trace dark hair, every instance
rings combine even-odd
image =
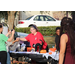
[[[38,29],[36,25],[32,24],[30,24],[29,27],[34,27],[32,28],[36,29],[37,32],[38,30]]]
[[[68,34],[68,35],[70,39],[71,49],[71,53],[74,57],[75,53],[75,40],[74,42],[75,38],[75,34],[74,30],[73,26],[74,28],[74,23],[72,19],[67,17],[64,17],[61,21],[60,36],[61,38],[61,36],[63,33],[63,31]],[[60,40],[59,38],[58,46],[57,44],[57,49],[59,49]]]
[[[61,29],[59,28],[61,27],[58,27],[57,26],[56,31]]]
[[[0,23],[0,28],[2,28],[2,23]]]
[[[3,26],[2,22],[1,24],[0,22],[0,28],[4,27]],[[2,35],[2,32],[1,33]]]

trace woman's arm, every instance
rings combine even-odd
[[[12,34],[11,33],[11,31],[9,31],[6,35],[8,38],[8,35]]]
[[[6,41],[11,42],[13,39],[14,35],[12,33],[11,37]]]
[[[17,41],[21,40],[22,41],[28,41],[24,38],[16,38]]]
[[[32,34],[29,34],[29,35],[23,38],[16,38],[17,41],[21,40],[22,41],[29,41],[31,37],[30,35]]]
[[[68,39],[66,34],[64,34],[61,36],[60,43],[60,49],[59,60],[59,64],[63,64],[65,51],[66,47],[66,43]]]
[[[20,38],[21,41],[28,41],[24,38]]]
[[[14,36],[15,30],[13,30],[12,33],[11,37],[6,41],[12,42],[10,41],[12,41]]]

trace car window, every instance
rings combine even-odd
[[[42,16],[40,16],[40,20],[43,21],[44,21],[44,17]]]
[[[34,19],[34,21],[44,21],[44,17],[42,16],[36,16]]]
[[[40,16],[36,16],[34,19],[34,21],[38,21],[39,17]]]
[[[56,21],[56,20],[49,16],[44,16],[45,21]]]
[[[30,20],[33,16],[29,17],[24,20]]]

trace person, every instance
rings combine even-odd
[[[60,35],[59,37],[60,33],[60,27],[58,27],[56,28],[56,32],[55,43],[55,49],[57,45],[59,40]]]
[[[61,20],[60,36],[60,40],[58,44],[59,44],[60,48],[59,60],[59,64],[75,64],[75,33],[73,28],[74,26],[73,20],[71,18],[65,17]],[[64,35],[63,33],[64,30]]]
[[[47,50],[48,53],[48,47],[48,46],[44,39],[42,34],[39,32],[37,27],[35,26],[37,25],[32,24],[28,26],[30,27],[30,32],[31,32],[27,37],[23,38],[19,38],[15,39],[19,41],[19,40],[23,41],[27,41],[30,42],[30,46],[34,48],[33,44],[34,45],[36,45],[38,43],[41,45],[43,41],[42,49],[43,49]],[[37,48],[37,51],[39,51],[39,48]]]
[[[6,37],[10,34],[12,33],[10,31],[9,31],[6,36],[3,34],[2,35],[3,27],[2,23],[0,23],[0,60],[1,64],[6,64],[7,60],[7,53],[6,46],[5,42],[7,41],[11,42],[14,36],[15,31],[13,29],[12,34],[10,38]]]

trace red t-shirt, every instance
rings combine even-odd
[[[43,42],[43,46],[42,49],[45,49],[47,46],[47,44],[44,40],[43,35],[39,32],[38,31],[36,35],[31,34],[33,33],[29,34],[26,38],[25,36],[25,39],[30,42],[31,48],[33,44],[42,43],[40,40],[40,38]]]

